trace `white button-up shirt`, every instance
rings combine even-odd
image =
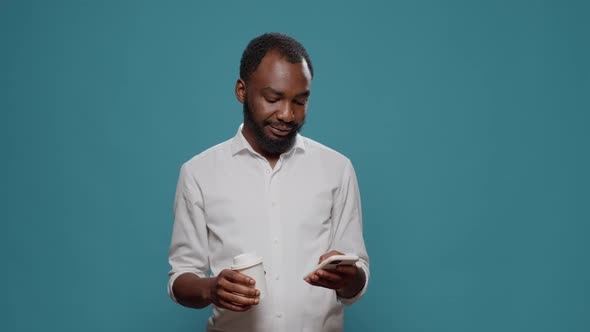
[[[343,304],[352,304],[364,294],[369,280],[369,261],[362,234],[361,204],[356,176],[350,160],[337,152],[299,134],[292,149],[282,155],[273,169],[264,157],[254,151],[242,134],[241,125],[236,136],[195,156],[181,167],[174,205],[174,224],[169,257],[170,266],[168,291],[174,301],[172,286],[176,278],[183,273],[193,273],[201,277],[215,276],[232,265],[232,258],[240,253],[254,252],[264,258],[263,265],[266,272],[267,296],[246,312],[234,312],[213,306],[213,313],[207,324],[207,331],[341,331],[343,324]],[[363,289],[353,299],[338,298],[336,291],[307,284],[302,277],[318,263],[319,257],[332,250],[359,256],[358,267],[364,272],[367,281]]]

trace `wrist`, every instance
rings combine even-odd
[[[201,296],[206,302],[211,303],[213,302],[213,296],[215,285],[215,281],[216,277],[209,277],[211,278],[206,278],[205,283],[206,287],[203,287]]]
[[[355,297],[359,293],[360,293],[364,286],[366,281],[366,278],[364,272],[361,268],[357,268],[355,276],[353,280],[350,284],[345,287],[336,290],[337,295],[342,298],[351,298]]]
[[[184,273],[176,279],[173,285],[173,291],[178,303],[184,306],[192,308],[203,308],[211,304],[211,278],[201,278],[196,274],[188,272],[190,273]]]

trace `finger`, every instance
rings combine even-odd
[[[319,263],[323,262],[323,261],[329,257],[336,255],[342,255],[342,253],[338,251],[334,250],[333,250],[329,252],[321,256],[320,255]]]
[[[318,275],[320,279],[330,282],[341,282],[343,278],[343,276],[342,275],[338,273],[325,270],[319,270],[316,274]]]
[[[335,285],[323,279],[319,279],[315,280],[311,279],[309,283],[310,284],[313,286],[321,287],[331,289],[336,289],[341,288],[337,286],[339,285]]]
[[[314,273],[309,277],[312,282],[318,282],[323,279],[322,278],[319,274],[319,270],[318,272]]]
[[[305,281],[311,285],[316,286],[321,286],[316,282],[320,280],[319,279],[317,276],[314,278],[313,275],[310,275]]]
[[[236,293],[240,295],[252,298],[258,297],[260,295],[260,291],[252,287],[250,287],[235,283],[226,279],[219,282],[221,287],[222,288],[227,291],[232,293]]]
[[[319,273],[321,270],[310,276],[310,283],[314,284],[314,285],[328,288],[332,289],[339,288],[340,282],[341,284],[341,279],[338,279],[337,275],[333,275],[334,279],[323,278]]]
[[[356,275],[357,271],[358,268],[355,266],[338,266],[334,272],[339,274],[342,275],[352,276]]]
[[[255,305],[259,303],[259,299],[257,298],[253,298],[247,297],[221,289],[221,290],[218,291],[218,297],[222,300],[232,303],[236,305],[244,306],[248,306]]]
[[[234,283],[237,283],[250,286],[254,286],[255,284],[255,280],[239,272],[226,269],[227,270],[223,270],[221,274],[223,278],[228,280]]]
[[[223,308],[228,309],[233,311],[242,312],[249,310],[252,307],[248,306],[245,306],[237,305],[233,303],[228,302],[220,299],[218,305],[219,306]]]

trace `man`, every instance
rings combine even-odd
[[[363,240],[360,199],[356,177],[351,162],[341,154],[299,134],[305,119],[313,74],[313,65],[304,47],[291,37],[270,32],[253,39],[243,53],[240,66],[240,76],[235,87],[236,98],[243,104],[244,123],[232,139],[211,148],[189,160],[181,167],[175,200],[175,217],[169,259],[171,267],[168,291],[173,300],[187,307],[200,308],[213,304],[213,313],[208,322],[207,331],[341,331],[343,323],[343,304],[352,304],[365,293],[369,276],[369,261]],[[253,279],[230,268],[233,256],[252,252],[262,256],[266,275],[267,293],[262,300]],[[361,257],[355,266],[341,266],[335,271],[321,270],[304,278],[304,274],[326,258],[336,254],[353,254]]]

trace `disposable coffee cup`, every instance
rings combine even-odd
[[[260,290],[260,294],[259,299],[263,299],[267,292],[265,273],[263,265],[263,258],[258,256],[253,253],[246,253],[233,257],[233,263],[231,267],[232,270],[237,271],[250,277],[256,281],[255,285],[250,287]]]

